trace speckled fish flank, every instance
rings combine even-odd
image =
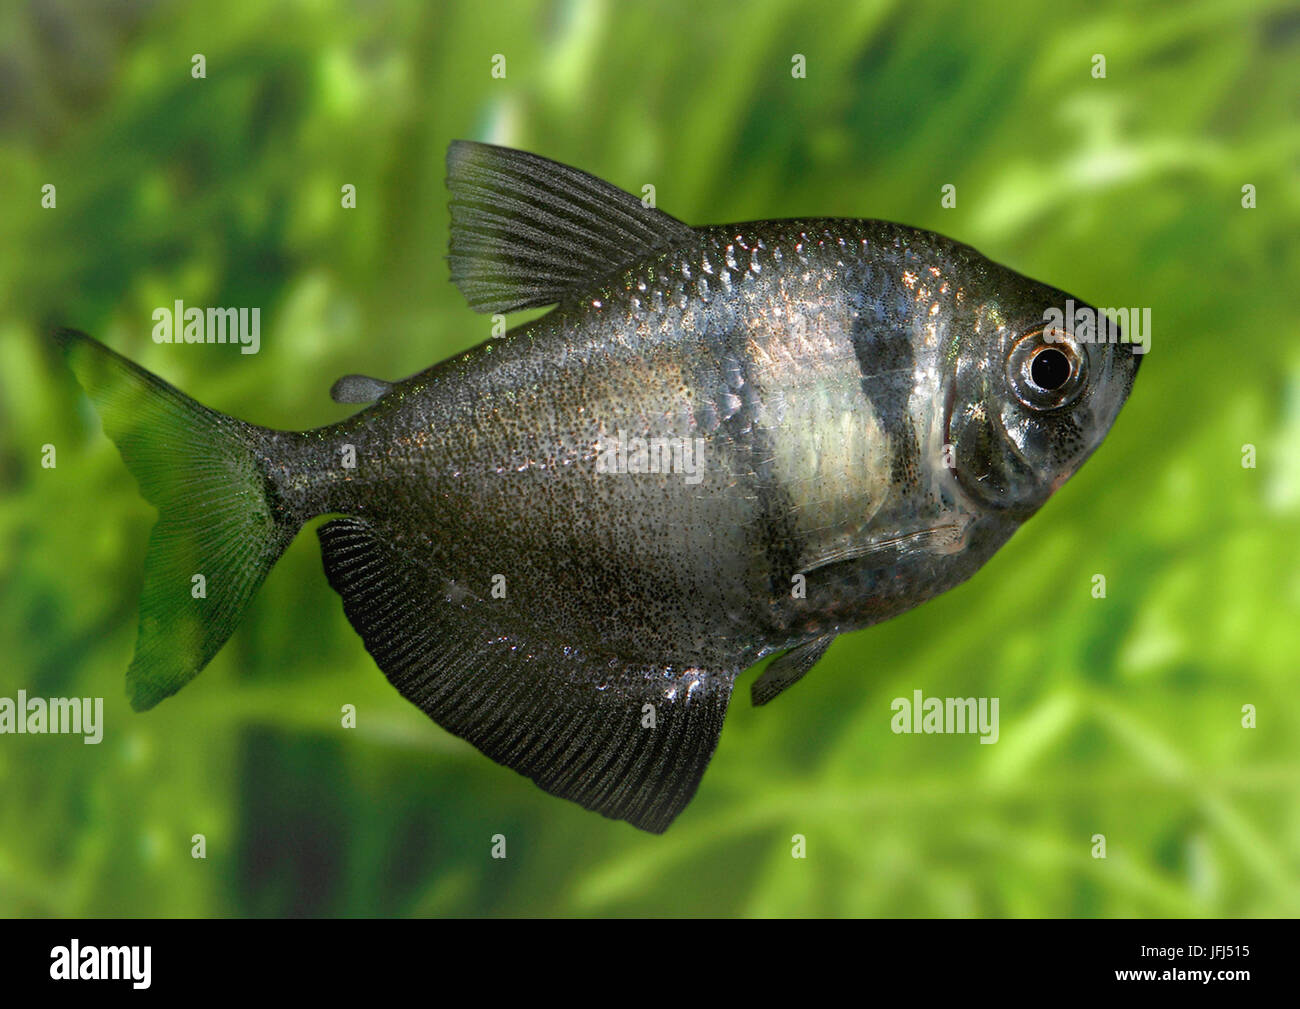
[[[554,303],[546,315],[399,383],[346,375],[332,390],[340,402],[374,401],[347,421],[308,432],[269,431],[210,411],[79,333],[59,337],[160,519],[147,562],[139,644],[127,681],[134,704],[146,708],[189,682],[228,637],[263,577],[304,522],[320,514],[338,515],[319,529],[327,575],[370,653],[398,690],[443,726],[555,794],[650,831],[663,831],[692,797],[716,745],[736,676],[766,656],[781,653],[752,686],[754,703],[765,703],[805,675],[838,635],[893,617],[969,578],[1100,444],[1128,394],[1141,359],[1128,344],[1089,342],[1042,320],[1070,296],[1021,276],[940,235],[885,222],[841,219],[782,220],[693,228],[582,172],[520,151],[458,141],[448,152],[452,278],[475,310],[494,313]],[[186,572],[207,570],[208,597],[194,600]]]

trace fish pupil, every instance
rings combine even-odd
[[[1049,347],[1041,350],[1033,359],[1030,371],[1032,382],[1044,391],[1054,391],[1062,387],[1069,379],[1071,372],[1071,365],[1067,356],[1061,350]]]

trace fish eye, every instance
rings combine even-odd
[[[1086,361],[1073,337],[1058,328],[1031,332],[1018,340],[1008,356],[1007,367],[1008,379],[1019,401],[1031,409],[1040,411],[1058,409],[1074,401],[1083,389]]]
[[[1071,375],[1071,364],[1067,356],[1056,347],[1045,347],[1038,351],[1032,359],[1030,367],[1031,382],[1045,391],[1055,391],[1062,387]]]

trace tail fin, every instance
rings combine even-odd
[[[210,410],[83,333],[63,329],[54,335],[144,495],[159,511],[146,556],[136,652],[126,677],[131,706],[144,711],[177,691],[202,670],[234,630],[259,586],[298,530],[302,520],[273,503],[274,490],[258,452],[272,432]]]

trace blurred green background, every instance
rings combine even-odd
[[[827,4],[337,2],[108,5],[55,0],[0,11],[0,694],[104,696],[107,731],[99,747],[68,737],[0,736],[0,915],[504,915],[1294,916],[1300,909],[1300,358],[1296,318],[1300,249],[1300,17],[1289,3]],[[635,192],[654,182],[660,206],[693,224],[796,215],[880,217],[938,230],[1097,304],[1151,307],[1154,346],[1129,404],[1099,455],[969,584],[888,624],[841,638],[810,678],[766,709],[750,708],[746,674],[698,798],[662,838],[550,797],[439,729],[388,687],[323,578],[316,536],[304,531],[268,580],[239,631],[196,682],[148,714],[131,713],[124,696],[145,544],[153,516],[74,382],[41,335],[49,323],[80,326],[213,407],[265,425],[305,429],[346,415],[326,391],[346,371],[400,377],[487,338],[490,320],[469,312],[447,279],[443,149],[458,136],[518,145],[587,169]],[[150,312],[180,297],[188,304],[262,307],[262,353],[153,345]],[[890,701],[920,688],[928,695],[1000,697],[1001,740],[891,734]],[[358,728],[339,728],[344,703],[359,706]],[[494,833],[508,837],[508,859],[488,857]],[[207,835],[207,860],[190,858],[193,834]],[[940,186],[956,185],[957,208],[940,208]],[[57,468],[40,468],[43,444],[57,445]],[[342,185],[356,185],[357,209],[340,208]],[[807,837],[807,859],[791,858],[791,835]],[[1105,834],[1108,858],[1091,858],[1092,835]],[[192,54],[206,56],[207,79],[191,78]],[[39,206],[44,184],[57,186],[57,208]],[[791,77],[793,54],[807,57],[807,79]],[[1245,184],[1257,187],[1258,209],[1241,207]],[[1242,468],[1244,444],[1256,446],[1258,468]],[[1258,727],[1242,728],[1244,704],[1256,705]],[[507,57],[505,80],[489,74],[496,53]],[[1093,54],[1106,56],[1106,79],[1092,77]]]

